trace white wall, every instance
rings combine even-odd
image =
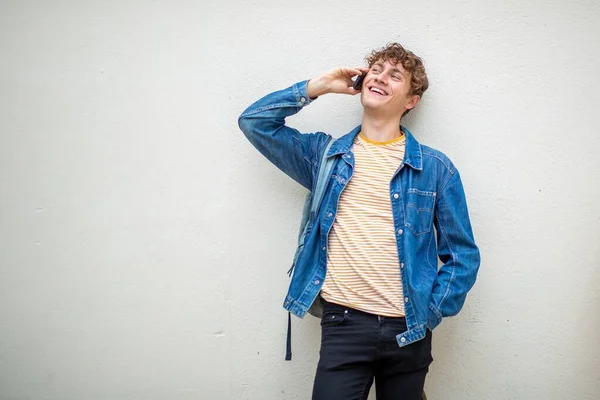
[[[599,5],[593,1],[330,2],[220,1],[2,1],[0,7],[0,399],[309,399],[318,354],[319,328],[316,318],[293,319],[293,362],[284,362],[286,314],[281,306],[289,280],[286,274],[293,254],[304,190],[261,157],[237,128],[238,113],[259,97],[339,65],[362,65],[365,53],[390,41],[399,41],[425,59],[431,85],[421,104],[404,122],[421,141],[448,153],[461,171],[482,261],[479,278],[460,316],[444,320],[434,333],[433,363],[425,386],[431,400],[596,399],[600,397],[599,293],[600,279],[600,138]],[[361,109],[358,97],[326,96],[287,122],[303,131],[323,130],[339,137],[360,122]]]

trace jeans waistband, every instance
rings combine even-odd
[[[363,315],[367,317],[375,318],[381,320],[387,319],[392,320],[401,320],[405,319],[405,316],[398,317],[384,316],[367,312],[343,305],[326,301],[322,296],[320,299],[322,303],[323,307],[323,311],[330,310],[338,310],[343,311],[347,310],[354,314]]]

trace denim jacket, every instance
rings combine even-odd
[[[397,335],[397,343],[401,347],[424,338],[427,329],[433,330],[441,321],[443,317],[456,315],[462,308],[468,292],[474,284],[480,263],[480,253],[473,236],[464,190],[458,170],[447,156],[439,151],[419,143],[406,127],[400,126],[406,137],[404,158],[390,181],[389,194],[392,210],[405,306],[405,316],[408,330]],[[307,189],[312,190],[316,180],[319,164],[329,135],[322,132],[304,133],[285,125],[285,118],[295,114],[313,102],[307,94],[307,81],[302,81],[288,88],[267,95],[248,107],[240,116],[238,122],[241,130],[254,147],[282,171]],[[330,180],[327,185],[319,212],[309,224],[303,247],[298,255],[287,295],[283,303],[284,309],[301,318],[308,312],[318,315],[318,296],[326,275],[328,234],[335,220],[341,193],[352,177],[354,167],[353,142],[362,127],[358,127],[337,139],[330,148],[327,157],[336,157]],[[443,265],[438,269],[438,256]]]

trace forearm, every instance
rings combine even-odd
[[[469,217],[465,195],[458,171],[454,171],[454,175],[446,186],[441,192],[436,205],[435,224],[437,233],[438,255],[443,264],[439,270],[432,291],[430,307],[431,312],[429,324],[436,325],[443,317],[456,315],[463,306],[468,292],[474,285],[480,264],[480,252],[475,242]]]
[[[318,97],[327,93],[335,93],[355,95],[361,92],[352,88],[352,77],[363,73],[366,68],[336,68],[308,81],[302,81],[286,89],[275,92],[265,96],[254,103],[243,112],[238,119],[238,125],[247,138],[261,153],[286,174],[310,190],[312,187],[313,173],[320,160],[320,156],[329,135],[319,132],[312,134],[304,134],[285,125],[285,118],[295,114]]]
[[[450,259],[441,266],[432,291],[432,304],[440,317],[444,317],[456,315],[463,307],[467,294],[474,285],[480,264],[480,254],[478,249],[473,241],[468,245],[465,243],[461,248],[460,253],[453,253]],[[442,236],[448,233],[442,232]]]
[[[318,158],[318,153],[326,135],[322,133],[315,134],[301,133],[297,130],[285,125],[285,118],[295,114],[311,102],[307,90],[307,81],[302,81],[282,90],[271,93],[263,97],[248,107],[238,118],[238,124],[241,130],[254,147],[270,161],[286,174],[305,187],[311,189],[314,164]]]

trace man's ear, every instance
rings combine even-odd
[[[410,102],[406,105],[406,109],[411,109],[415,107],[418,103],[420,100],[420,96],[416,95],[412,95],[411,98]]]

